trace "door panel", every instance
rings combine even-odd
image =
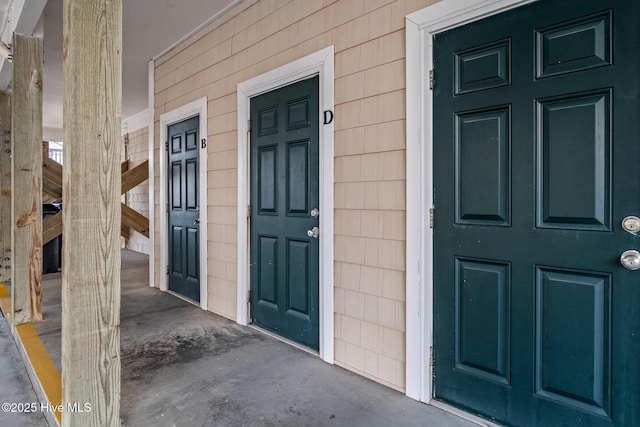
[[[591,229],[610,230],[610,195],[611,173],[610,142],[612,137],[609,119],[612,114],[609,89],[605,92],[536,101],[537,107],[537,135],[538,171],[537,196],[538,208],[537,227],[554,228]],[[579,168],[567,168],[573,162],[582,166]]]
[[[251,318],[253,323],[318,351],[319,341],[319,239],[308,236],[307,231],[318,225],[318,217],[310,215],[313,208],[319,208],[319,125],[318,78],[314,77],[256,97],[251,99],[251,250]]]
[[[552,268],[537,266],[536,271],[536,394],[557,402],[580,406],[584,410],[606,416],[610,411],[610,369],[611,355],[609,314],[611,310],[610,285],[610,275],[581,271],[565,271]]]
[[[170,169],[168,186],[170,205],[168,216],[169,230],[169,289],[195,301],[200,301],[199,264],[199,229],[197,223],[199,216],[199,207],[198,196],[199,192],[198,173],[198,137],[199,117],[194,117],[168,127],[169,148],[168,153],[168,162]]]
[[[469,112],[456,114],[456,224],[478,224],[509,225],[510,221],[510,147],[509,134],[510,112],[508,106],[491,111]],[[476,161],[483,158],[482,163]]]
[[[296,312],[300,315],[309,318],[310,313],[309,306],[309,294],[310,288],[309,277],[310,261],[309,257],[310,247],[310,241],[288,240],[287,257],[287,305],[285,309]]]
[[[640,426],[640,362],[640,271],[625,270],[619,262],[620,254],[628,249],[640,249],[640,237],[623,230],[620,223],[628,215],[640,216],[640,104],[638,97],[640,58],[636,42],[640,39],[640,5],[636,2],[617,0],[587,2],[543,0],[439,34],[434,39],[434,193],[435,215],[434,242],[434,397],[511,426]]]
[[[592,68],[611,64],[612,20],[612,14],[610,10],[604,12],[555,25],[536,31],[537,78],[540,78]]]
[[[457,346],[455,365],[457,369],[461,369],[500,383],[508,384],[510,375],[509,363],[510,336],[509,332],[510,304],[509,291],[510,275],[510,264],[484,260],[476,260],[457,258],[455,287],[456,299],[456,320],[455,331]],[[483,340],[477,340],[481,335]]]
[[[309,186],[309,140],[304,141],[294,142],[287,144],[287,190],[287,215],[296,215],[309,216],[308,190]]]

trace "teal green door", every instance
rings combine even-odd
[[[250,310],[253,323],[312,349],[319,350],[319,236],[309,236],[307,232],[319,226],[319,123],[318,76],[251,98],[250,155],[251,170],[250,219],[250,273],[251,287]]]
[[[200,301],[199,264],[199,237],[198,162],[199,140],[198,136],[199,118],[196,116],[168,127],[167,151],[168,155],[168,209],[169,245],[169,289],[195,301]]]
[[[543,0],[437,35],[434,39],[434,193],[435,215],[434,242],[434,397],[509,426],[640,426],[640,272],[622,267],[619,256],[628,249],[640,250],[640,238],[620,226],[628,215],[640,216],[640,9],[638,1]]]

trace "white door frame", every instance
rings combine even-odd
[[[160,233],[160,269],[159,273],[160,289],[164,291],[168,291],[168,278],[166,272],[168,265],[168,192],[167,185],[168,171],[167,158],[165,148],[167,140],[167,130],[169,126],[195,116],[199,116],[199,166],[199,213],[201,220],[199,225],[200,237],[199,245],[200,283],[200,306],[203,310],[207,310],[207,298],[208,292],[207,281],[207,156],[206,142],[207,134],[207,98],[204,97],[161,115],[160,120],[160,137],[159,141],[160,151],[159,161],[160,167],[160,198],[159,203]],[[203,148],[201,141],[205,139],[205,148]]]
[[[323,125],[323,112],[327,110],[334,111],[334,47],[330,46],[307,56],[241,83],[237,87],[238,117],[238,203],[237,304],[237,323],[246,326],[249,322],[249,303],[248,298],[250,287],[249,262],[249,224],[247,210],[250,198],[250,156],[248,128],[248,122],[250,118],[250,98],[258,95],[316,75],[319,75],[319,179],[320,205],[319,226],[320,230],[319,275],[319,323],[320,335],[319,352],[321,359],[333,364],[334,351],[333,239],[334,131],[333,122]]]
[[[406,112],[407,203],[406,220],[407,228],[406,245],[406,396],[429,404],[432,397],[432,368],[431,357],[433,345],[433,231],[429,226],[429,210],[433,207],[432,142],[433,129],[432,116],[432,94],[429,89],[428,72],[433,62],[433,35],[537,0],[445,0],[406,16]],[[434,76],[437,80],[437,69]]]
[[[148,123],[148,150],[149,172],[148,176],[149,192],[148,198],[149,226],[149,287],[155,287],[155,281],[156,263],[155,258],[155,194],[155,164],[154,160],[155,148],[155,138],[154,134],[155,122],[155,100],[154,96],[155,90],[155,62],[152,58],[148,63]]]

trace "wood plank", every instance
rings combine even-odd
[[[121,193],[123,194],[130,190],[134,188],[141,183],[148,179],[149,169],[149,163],[147,159],[143,162],[132,169],[126,172],[122,176],[122,184]]]
[[[44,204],[55,203],[59,203],[61,202],[61,198],[58,198],[50,195],[45,192],[43,188],[42,200],[43,206]]]
[[[148,237],[149,235],[149,222],[148,218],[140,214],[136,211],[123,204],[121,206],[122,214],[121,237],[130,238],[130,228]],[[43,220],[43,246],[63,233],[62,215],[62,211],[56,214]]]
[[[122,203],[121,207],[122,211],[122,226],[131,228],[148,238],[149,236],[149,219],[126,205]]]
[[[62,201],[62,176],[63,170],[62,165],[47,157],[43,157],[42,174],[43,203],[56,203]],[[50,196],[45,199],[45,195]]]
[[[64,96],[64,151],[63,192],[64,196],[62,288],[62,365],[63,405],[89,401],[93,406],[90,412],[64,412],[62,426],[120,426],[120,310],[121,138],[121,98],[122,0],[63,0],[63,38],[65,45],[63,56]]]
[[[47,218],[43,222],[43,233],[42,240],[44,245],[57,237],[62,234],[63,229],[62,216],[62,212],[58,212],[58,213]]]
[[[43,192],[51,196],[48,200],[61,200],[62,196],[62,175],[63,167],[53,159],[43,157]],[[129,170],[129,161],[126,160],[121,163],[122,181],[122,193],[129,191],[148,179],[148,159],[133,169]]]
[[[129,239],[131,235],[130,228],[124,225],[121,225],[121,237],[124,237],[125,239]]]
[[[62,185],[63,166],[54,160],[48,157],[43,159],[43,169],[42,167],[43,178],[46,179],[52,183],[57,185],[61,187]]]
[[[62,180],[63,166],[52,159],[43,157],[43,203],[59,203],[62,199]],[[124,170],[122,178],[123,193],[130,190],[141,183],[148,179],[148,161],[145,161],[133,169],[129,170],[129,161],[125,161],[121,163],[121,170]],[[148,237],[149,222],[147,218],[130,209],[128,212],[127,225],[122,224],[121,231],[121,235],[126,238],[130,237],[129,227]],[[47,243],[58,236],[62,233],[62,225],[61,216],[52,221],[50,217],[43,222],[43,245]],[[49,221],[50,226],[45,225]]]
[[[42,180],[42,128],[43,40],[37,37],[15,34],[13,48],[12,107],[12,173],[13,177],[12,194],[21,196],[14,197],[12,217],[14,249],[13,247],[12,288],[13,323],[17,325],[42,319],[42,198],[41,194]]]
[[[42,184],[42,188],[43,196],[42,203],[58,203],[62,201],[62,194],[61,187],[55,186],[43,179]]]
[[[148,237],[149,235],[149,222],[148,218],[140,214],[136,211],[123,204],[122,205],[122,214],[121,237],[130,238],[130,228]],[[63,233],[62,215],[62,211],[44,220],[43,221],[43,246]]]
[[[11,143],[11,102],[10,95],[4,92],[0,92],[0,281],[9,281],[11,278],[11,261],[12,257],[11,248]]]
[[[136,231],[146,237],[149,237],[149,218],[137,212],[126,205],[122,203],[121,207],[122,211],[122,224],[120,228],[120,235],[127,239],[131,237],[130,228]],[[60,212],[46,219],[42,223],[42,244],[45,245],[57,237],[62,234],[62,212]]]

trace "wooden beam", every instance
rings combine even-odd
[[[148,218],[124,204],[121,204],[121,213],[122,217],[121,230],[121,237],[130,238],[130,228],[149,238],[149,222]],[[57,237],[62,234],[63,230],[62,225],[62,212],[61,212],[48,218],[43,221],[43,245],[46,244]]]
[[[51,159],[43,157],[43,203],[56,203],[62,200],[62,179],[63,169],[62,165]],[[123,204],[121,208],[123,216],[121,230],[121,235],[126,238],[130,237],[129,227],[149,238],[149,219]],[[125,161],[121,163],[122,179],[122,193],[128,191],[148,179],[148,160],[129,171],[129,161]],[[43,222],[43,244],[45,244],[62,234],[62,224],[61,215],[48,218]]]
[[[123,204],[121,204],[122,215],[121,236],[126,238],[130,238],[130,228],[148,237],[149,237],[149,219]],[[62,217],[62,211],[56,214],[43,220],[43,246],[63,233]]]
[[[37,37],[15,34],[13,50],[12,105],[12,173],[13,183],[11,193],[21,197],[14,197],[12,204],[13,262],[11,283],[13,314],[12,318],[15,325],[42,319],[42,201],[41,192],[42,170],[42,94],[43,40]]]
[[[47,194],[45,193],[43,189],[42,200],[43,205],[46,204],[52,203],[53,204],[62,202],[61,201],[61,199]]]
[[[42,193],[43,191],[42,200],[42,204],[53,203],[58,203],[62,201],[62,195],[60,187],[52,186],[43,180],[42,186]]]
[[[120,284],[121,256],[120,252],[121,196],[121,104],[122,0],[63,0],[63,39],[64,113],[63,226],[64,230],[62,276],[62,365],[63,405],[91,402],[91,412],[64,412],[62,426],[120,426]]]
[[[124,204],[121,204],[122,222],[122,227],[128,227],[133,229],[148,238],[149,236],[149,219],[131,208]]]
[[[43,246],[57,237],[61,234],[63,230],[62,219],[62,212],[58,212],[58,213],[47,218],[43,222],[43,233],[42,240]]]
[[[124,225],[121,225],[121,237],[124,237],[125,239],[129,239],[131,235],[131,233],[130,228]]]
[[[12,43],[11,36],[15,33],[31,35],[37,28],[47,0],[27,0],[15,1],[3,2],[3,6],[10,5],[8,9],[4,8],[3,12],[7,12],[10,18],[7,22],[2,24],[2,42],[8,44]],[[0,56],[0,90],[4,91],[8,89],[12,78],[12,69],[10,61],[2,56]]]
[[[149,167],[148,159],[143,162],[132,169],[126,172],[122,175],[122,179],[121,192],[123,194],[132,189],[141,183],[148,179]]]
[[[47,157],[48,158],[43,158],[43,170],[42,168],[43,175],[43,179],[48,181],[52,184],[62,188],[62,181],[63,169],[62,165],[58,163],[54,160]]]
[[[11,240],[11,150],[11,104],[10,95],[4,92],[0,92],[0,281],[9,281],[11,278],[11,261],[12,257]]]
[[[62,199],[62,177],[63,169],[62,165],[58,163],[54,160],[43,156],[43,192],[57,199]],[[137,166],[133,170],[129,170],[129,161],[126,160],[121,163],[122,183],[122,193],[129,191],[141,183],[148,179],[148,160]]]
[[[54,203],[62,200],[62,176],[63,170],[62,165],[47,157],[43,157],[42,182],[43,187],[42,189],[43,193],[49,196],[47,201],[45,201],[43,196],[43,203]]]

